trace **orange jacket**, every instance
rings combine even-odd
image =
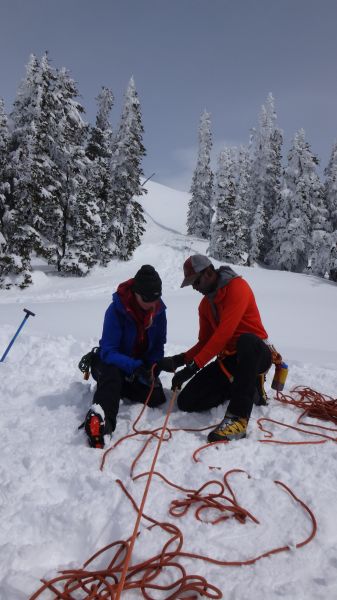
[[[235,354],[237,340],[242,333],[252,333],[263,339],[267,339],[268,335],[263,326],[253,292],[247,282],[240,277],[236,277],[223,287],[218,290],[213,300],[214,305],[213,310],[210,299],[204,296],[199,306],[199,341],[185,353],[186,364],[194,360],[200,369],[213,358],[221,353],[228,354]]]

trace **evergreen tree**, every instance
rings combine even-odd
[[[118,251],[118,258],[125,260],[129,259],[135,249],[139,246],[143,232],[145,220],[142,207],[135,198],[146,192],[141,186],[140,180],[143,175],[141,164],[142,158],[145,154],[145,149],[142,142],[143,128],[141,116],[140,105],[133,78],[131,77],[125,96],[120,125],[114,140],[112,160],[113,182],[116,211],[115,225],[116,229],[116,239]]]
[[[14,257],[14,271],[17,286],[25,287],[31,283],[30,273],[31,269],[30,259],[33,252],[41,253],[43,246],[39,230],[43,221],[43,194],[41,185],[40,172],[43,168],[44,157],[39,155],[38,141],[40,134],[40,124],[44,93],[40,62],[32,54],[26,68],[26,76],[19,87],[11,116],[13,130],[10,142],[10,173],[9,177],[10,187],[9,201],[10,211],[10,221],[8,229],[8,250]]]
[[[313,190],[312,204],[311,233],[309,256],[308,270],[314,274],[320,276],[325,276],[329,268],[329,261],[332,243],[331,234],[332,227],[328,217],[328,211],[326,207],[326,200],[323,187],[319,180],[316,189]]]
[[[329,222],[331,226],[332,232],[330,239],[330,251],[327,266],[327,270],[329,274],[329,278],[337,282],[337,143],[335,143],[333,147],[328,165],[325,171],[326,178],[325,185],[325,192],[327,207],[329,214]]]
[[[274,234],[274,249],[271,263],[278,268],[299,272],[305,271],[308,267],[309,262],[313,255],[314,241],[318,237],[316,232],[313,236],[313,231],[318,231],[322,223],[321,216],[324,212],[322,196],[322,187],[316,169],[318,161],[311,151],[309,144],[305,141],[305,133],[302,128],[295,136],[288,157],[288,165],[285,171],[285,187],[281,194],[283,202],[278,213],[274,215],[272,227]]]
[[[19,86],[11,117],[13,125],[13,131],[11,140],[12,194],[12,217],[17,229],[16,234],[11,238],[11,243],[16,254],[24,256],[26,265],[30,265],[30,258],[33,251],[37,252],[43,247],[37,227],[43,217],[43,204],[39,195],[39,186],[38,175],[34,168],[37,164],[37,140],[39,123],[41,112],[41,77],[39,60],[32,54],[26,68],[26,76]]]
[[[331,234],[331,246],[328,264],[328,268],[327,270],[329,275],[329,279],[333,281],[337,282],[337,230],[333,230],[335,231]]]
[[[102,265],[106,266],[111,259],[117,254],[116,239],[116,227],[115,223],[116,215],[116,208],[113,185],[113,176],[111,164],[113,136],[109,118],[114,99],[112,91],[103,86],[97,98],[98,108],[95,127],[91,128],[89,140],[86,153],[92,163],[91,173],[91,177],[88,183],[96,198],[101,223],[100,234],[97,240],[97,257]]]
[[[252,231],[250,249],[251,260],[259,259],[264,261],[271,249],[272,241],[272,233],[270,225],[272,217],[278,209],[280,201],[281,179],[281,148],[283,139],[281,130],[276,127],[276,116],[273,95],[269,94],[265,105],[262,106],[259,118],[259,125],[253,136],[253,151],[250,206],[251,210],[250,225]]]
[[[195,235],[202,238],[208,239],[210,235],[210,227],[213,210],[211,205],[212,201],[213,181],[213,174],[210,165],[210,157],[212,145],[211,124],[209,112],[204,111],[200,118],[199,137],[199,146],[197,164],[193,176],[190,192],[192,195],[189,205],[187,220],[187,231],[189,235]]]
[[[261,254],[261,250],[262,246],[263,236],[265,229],[265,222],[266,224],[264,205],[262,200],[258,202],[250,216],[249,237],[249,249],[247,261],[248,265],[251,267]]]
[[[329,162],[327,167],[325,170],[325,174],[326,178],[325,183],[325,191],[327,206],[329,213],[329,220],[331,224],[333,230],[337,230],[337,142],[333,146]]]
[[[233,263],[244,263],[243,256],[245,249],[244,231],[242,228],[242,211],[241,207],[237,205],[235,150],[226,148],[219,156],[216,176],[214,196],[215,211],[212,219],[211,228],[210,243],[208,251],[211,256],[218,260],[224,260]]]
[[[53,140],[53,147],[52,151],[59,176],[57,195],[50,198],[46,205],[47,223],[48,221],[47,237],[49,242],[48,251],[48,261],[57,267],[58,271],[64,274],[85,275],[97,261],[97,241],[99,237],[101,224],[94,191],[88,183],[91,178],[91,163],[85,152],[85,146],[88,128],[82,117],[84,109],[76,99],[78,95],[78,89],[70,74],[63,68],[56,72],[54,92],[54,115],[57,126]]]
[[[19,276],[18,285],[22,284],[26,279],[25,267],[20,256],[16,256],[13,252],[11,240],[15,232],[15,225],[12,219],[12,211],[10,179],[9,152],[9,133],[7,123],[7,117],[5,113],[3,100],[0,98],[0,288],[9,289]]]
[[[246,255],[248,256],[248,251],[250,238],[249,223],[250,212],[249,207],[250,191],[251,169],[251,161],[249,148],[242,145],[239,149],[237,164],[237,182],[236,186],[237,192],[237,197],[236,201],[239,212],[240,210],[239,216],[241,224],[242,239],[241,256]]]
[[[9,136],[7,122],[7,118],[5,112],[3,99],[0,98],[0,224],[3,229],[3,220],[8,209],[7,204],[7,200],[10,190],[8,179],[8,167],[7,167],[9,155]]]
[[[98,211],[93,192],[87,184],[90,168],[90,162],[84,151],[87,129],[81,115],[85,110],[76,100],[78,93],[76,85],[64,69],[56,70],[51,67],[46,53],[40,62],[33,55],[28,63],[26,78],[20,86],[12,115],[14,127],[12,142],[14,220],[18,228],[13,241],[15,253],[23,255],[28,263],[33,253],[44,257],[62,273],[84,275],[95,262],[99,225]]]

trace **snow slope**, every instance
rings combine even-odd
[[[4,350],[24,315],[24,306],[37,313],[26,324],[5,362],[0,363],[0,386],[2,407],[0,423],[0,516],[0,600],[26,600],[39,586],[40,578],[54,576],[59,569],[81,566],[88,557],[109,542],[126,538],[132,533],[135,517],[133,509],[114,480],[121,479],[139,504],[145,484],[144,480],[132,482],[129,473],[130,464],[142,446],[138,437],[120,446],[109,455],[103,473],[99,469],[102,451],[87,448],[82,431],[76,430],[91,403],[94,382],[84,382],[77,366],[80,357],[99,341],[104,313],[117,283],[134,275],[142,264],[152,263],[161,274],[168,317],[167,355],[184,350],[195,342],[197,334],[197,307],[201,297],[190,288],[180,289],[183,260],[193,252],[206,252],[206,242],[184,235],[188,195],[149,181],[147,185],[149,192],[142,200],[147,218],[147,229],[141,246],[128,263],[112,262],[107,269],[96,268],[86,279],[58,278],[45,268],[34,271],[34,286],[24,292],[0,291],[0,353]],[[261,597],[271,600],[333,599],[337,598],[337,525],[335,514],[337,495],[337,463],[335,442],[297,446],[259,443],[263,436],[255,421],[262,416],[268,416],[285,423],[295,423],[299,410],[282,406],[273,398],[267,407],[255,407],[246,440],[205,450],[197,464],[191,459],[194,450],[205,443],[207,433],[178,431],[161,448],[157,469],[182,487],[197,488],[210,479],[221,479],[225,472],[234,468],[247,470],[252,479],[235,473],[230,480],[240,503],[260,521],[260,525],[248,521],[243,525],[232,519],[216,525],[201,523],[191,513],[176,523],[184,532],[186,549],[227,561],[246,560],[278,546],[289,545],[291,550],[243,567],[223,567],[187,558],[184,563],[188,573],[202,575],[221,590],[226,600],[254,600]],[[235,267],[253,287],[268,334],[290,365],[287,392],[293,385],[307,385],[336,398],[337,384],[337,285],[318,278],[257,268]],[[161,520],[175,520],[167,514],[170,501],[181,494],[158,480],[153,480],[145,512]],[[225,407],[219,407],[208,413],[185,415],[174,409],[169,422],[172,428],[202,428],[221,420]],[[314,511],[318,525],[317,535],[309,545],[296,549],[295,544],[310,534],[310,520],[298,505],[273,483],[281,479]],[[138,559],[152,556],[164,542],[157,530],[147,531],[145,521],[133,555]],[[141,407],[122,401],[114,441],[128,432]],[[162,426],[166,407],[146,411],[141,424],[145,428]],[[310,436],[275,426],[275,438],[286,440],[307,440]],[[137,472],[149,470],[154,450],[153,444],[139,461]],[[162,379],[170,399],[170,374],[163,374]],[[127,592],[122,598],[138,598],[139,592]],[[208,465],[219,466],[220,470],[210,471]]]

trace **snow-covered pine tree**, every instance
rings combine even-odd
[[[9,135],[7,123],[7,118],[4,107],[4,102],[2,98],[0,98],[0,223],[1,231],[4,231],[4,226],[5,214],[8,210],[8,200],[7,200],[10,190],[8,178],[8,173],[9,145]]]
[[[55,71],[54,103],[53,112],[57,127],[53,141],[52,153],[59,175],[58,193],[56,199],[52,198],[50,202],[46,202],[46,219],[49,225],[47,237],[49,241],[48,254],[49,263],[55,265],[60,273],[82,276],[88,273],[90,269],[97,261],[97,245],[100,234],[101,223],[94,191],[87,185],[91,178],[91,162],[85,153],[85,146],[87,138],[88,128],[82,117],[84,110],[81,104],[77,101],[78,91],[76,84],[65,68]]]
[[[225,148],[220,154],[218,160],[218,168],[216,174],[214,190],[214,201],[215,211],[211,222],[210,239],[210,244],[208,250],[209,255],[218,260],[231,262],[236,264],[244,262],[243,255],[245,251],[245,247],[244,231],[242,227],[242,211],[241,206],[237,207],[236,184],[236,149]]]
[[[49,232],[54,228],[54,222],[50,224],[50,218],[48,207],[56,205],[59,195],[59,187],[60,173],[56,160],[57,151],[55,141],[58,127],[56,111],[57,101],[55,95],[56,74],[50,63],[46,52],[40,62],[33,56],[33,68],[30,72],[31,78],[25,81],[18,94],[12,115],[12,120],[14,124],[13,139],[14,149],[13,158],[17,175],[14,193],[17,208],[34,233],[31,251],[46,258],[48,257]]]
[[[98,108],[95,126],[91,128],[86,153],[92,163],[92,168],[90,169],[91,177],[88,185],[95,195],[97,202],[101,224],[100,235],[97,241],[97,258],[102,266],[106,266],[113,257],[117,255],[115,222],[116,218],[116,209],[113,185],[113,178],[111,161],[112,153],[112,143],[113,135],[111,125],[109,119],[114,100],[112,91],[103,86],[97,98]]]
[[[253,266],[255,261],[261,256],[261,252],[263,237],[263,233],[265,230],[265,217],[264,204],[262,199],[255,207],[250,216],[249,235],[249,242],[248,249],[249,247],[247,262],[248,266]]]
[[[146,192],[140,181],[143,174],[141,163],[142,158],[145,154],[145,149],[142,142],[143,130],[139,98],[137,94],[133,77],[131,77],[125,96],[120,124],[113,145],[112,166],[114,193],[116,208],[116,239],[119,259],[128,260],[140,243],[144,228],[145,219],[141,205],[135,198]]]
[[[270,251],[272,242],[272,233],[270,227],[271,220],[274,214],[278,209],[280,201],[281,179],[281,150],[283,138],[281,130],[276,125],[277,115],[276,117],[274,97],[270,93],[265,104],[261,109],[258,127],[253,134],[253,148],[250,207],[251,211],[250,220],[251,236],[250,251],[250,261],[258,259],[264,261]]]
[[[241,223],[242,241],[241,256],[248,256],[249,240],[250,240],[249,233],[249,225],[250,209],[249,205],[250,195],[251,165],[251,158],[249,148],[246,146],[240,146],[237,159],[237,181],[236,186],[237,194],[236,200],[237,208],[240,213],[239,219]]]
[[[194,235],[203,238],[208,239],[210,235],[210,226],[213,212],[212,205],[213,181],[213,174],[210,166],[212,142],[211,125],[210,114],[205,110],[202,114],[200,119],[199,134],[199,145],[197,163],[193,176],[190,192],[192,195],[189,205],[187,219],[187,231],[189,235]]]
[[[274,234],[274,249],[271,263],[276,267],[285,270],[303,272],[308,268],[309,260],[312,256],[313,242],[313,224],[315,220],[320,227],[320,220],[322,197],[322,186],[316,171],[318,160],[313,154],[308,143],[305,138],[305,133],[302,128],[295,135],[288,157],[288,164],[285,170],[285,186],[282,192],[282,203],[278,212],[274,215],[272,227]]]
[[[328,265],[328,269],[329,279],[333,281],[337,282],[337,230],[333,230],[335,231],[331,234],[331,247]]]
[[[0,98],[0,288],[9,289],[15,281],[19,285],[26,280],[25,266],[21,257],[15,255],[12,247],[11,240],[15,232],[15,226],[12,221],[12,209],[10,181],[9,132],[7,122],[7,117],[5,113],[3,100]],[[16,281],[18,275],[20,281]]]
[[[33,252],[40,253],[43,246],[39,232],[39,226],[43,220],[43,199],[40,192],[39,166],[43,165],[43,158],[38,154],[37,143],[43,93],[42,87],[40,63],[35,56],[31,54],[26,69],[26,76],[20,84],[11,114],[12,128],[12,135],[10,141],[10,187],[11,225],[9,239],[10,252],[16,257],[15,261],[18,286],[25,287],[31,283],[30,269],[31,271],[30,259]]]
[[[328,165],[325,170],[325,174],[326,178],[325,183],[325,194],[326,198],[327,208],[329,212],[329,220],[331,224],[332,230],[337,230],[337,142],[333,146],[331,154]]]
[[[290,211],[290,206],[292,197],[292,193],[284,181],[284,186],[281,191],[279,208],[272,218],[270,223],[270,227],[273,233],[273,245],[267,256],[267,262],[275,268],[286,270],[291,270],[291,266],[289,260],[291,256],[292,242],[292,232],[289,231],[288,226]]]
[[[329,212],[329,221],[332,231],[330,239],[330,245],[331,247],[327,266],[327,270],[330,280],[337,281],[337,142],[333,146],[329,162],[325,172],[326,179],[325,182],[325,194],[328,212]]]
[[[14,248],[17,254],[23,255],[28,263],[32,253],[44,256],[50,264],[56,265],[60,273],[85,274],[96,261],[96,247],[99,229],[99,221],[95,200],[86,182],[91,161],[85,157],[84,144],[88,128],[80,116],[84,109],[75,99],[78,94],[77,87],[64,68],[59,71],[51,68],[46,53],[40,62],[33,55],[28,63],[26,78],[20,86],[11,117],[14,125],[12,144],[14,221],[17,227],[14,239]]]
[[[329,262],[332,245],[332,236],[331,238],[332,227],[329,218],[329,214],[326,205],[326,199],[323,186],[319,180],[319,176],[315,174],[318,181],[313,186],[312,204],[311,209],[312,213],[311,226],[311,235],[308,267],[308,271],[323,278],[329,270]]]

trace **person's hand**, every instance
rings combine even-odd
[[[159,372],[164,371],[173,373],[177,368],[183,366],[185,363],[185,353],[182,353],[177,355],[165,357],[158,361],[157,366],[159,368]]]
[[[193,362],[188,364],[184,369],[182,369],[176,373],[175,374],[172,379],[171,389],[173,390],[178,389],[180,390],[182,385],[184,382],[189,380],[199,369],[199,368],[194,361]]]
[[[140,365],[142,366],[137,367],[133,373],[133,376],[138,379],[141,383],[145,383],[148,384],[152,382],[152,374],[151,369],[148,368],[144,365]]]

